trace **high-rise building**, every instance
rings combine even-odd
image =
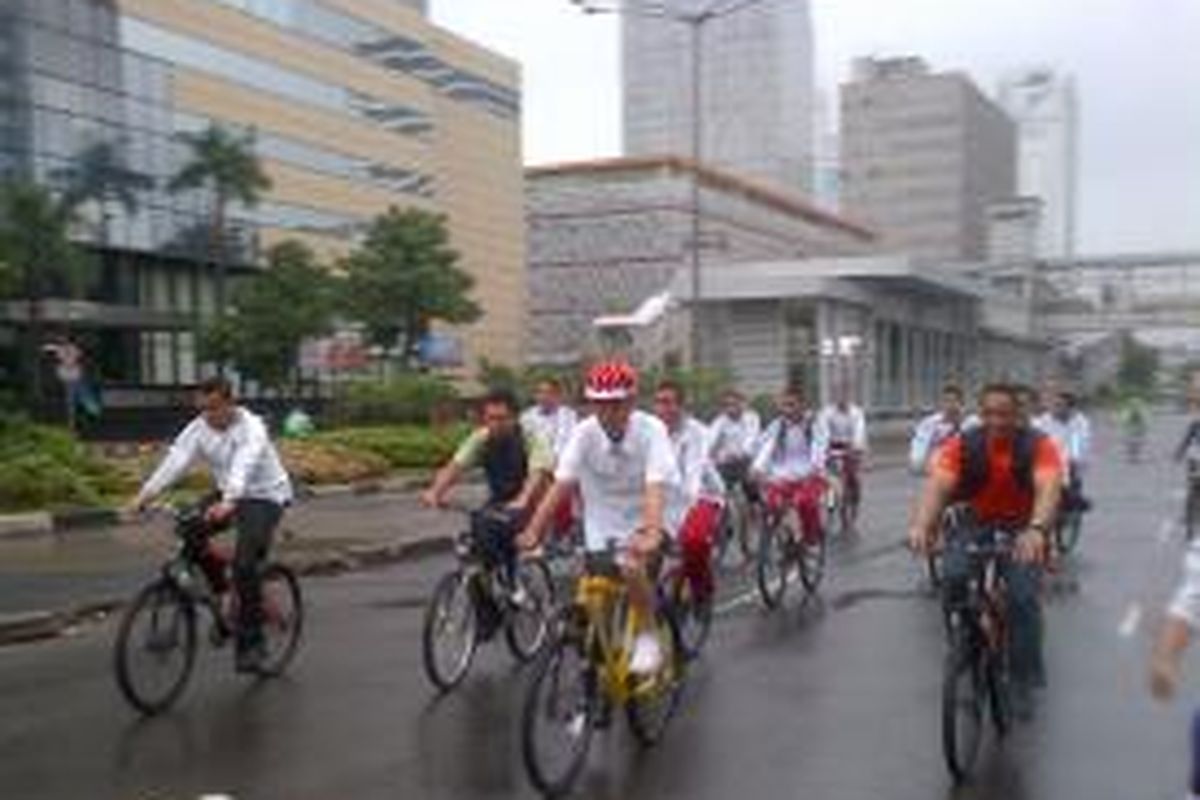
[[[285,238],[300,239],[328,260],[349,252],[373,217],[392,207],[413,207],[445,214],[453,246],[476,281],[473,295],[486,311],[479,324],[444,332],[459,339],[469,365],[482,356],[500,363],[521,363],[526,294],[518,65],[432,24],[416,0],[8,0],[0,8],[0,171],[51,184],[96,144],[109,144],[126,170],[142,174],[151,184],[137,192],[136,209],[112,203],[102,210],[103,225],[79,225],[79,240],[98,256],[101,275],[83,304],[60,298],[47,305],[48,326],[65,326],[91,343],[89,353],[108,388],[166,389],[196,381],[196,322],[214,307],[214,275],[208,234],[212,199],[206,191],[172,194],[170,180],[190,156],[179,135],[204,130],[211,124],[256,132],[256,148],[273,186],[254,209],[233,205],[224,258],[231,270],[243,272],[260,264],[263,249]],[[0,305],[0,348],[21,319]]]
[[[703,23],[699,43],[702,93],[701,112],[702,129],[701,162],[792,190],[808,191],[812,184],[814,89],[813,44],[808,0],[770,0]],[[627,156],[693,156],[692,72],[692,30],[688,24],[629,13],[623,20],[623,79],[624,149]],[[646,4],[681,16],[713,6],[712,0],[668,0]]]
[[[842,148],[842,211],[882,231],[887,247],[925,258],[943,260],[980,260],[986,255],[989,205],[1014,196],[1016,188],[1016,132],[1014,123],[961,72],[933,73],[922,59],[909,57],[888,59],[863,58],[855,62],[852,80],[842,86],[841,102]]]
[[[1066,258],[1074,255],[1076,230],[1079,116],[1075,86],[1072,78],[1043,67],[1014,72],[1001,81],[998,93],[999,101],[1016,123],[1018,132],[1018,181],[1020,194],[1039,197],[1043,202],[1039,252],[1043,257]]]

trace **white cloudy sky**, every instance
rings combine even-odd
[[[1016,65],[1046,63],[1075,73],[1082,105],[1080,244],[1085,253],[1200,248],[1200,0],[812,0],[819,86],[833,90],[854,55],[913,53],[926,57],[937,68],[965,68],[990,93],[999,74]],[[582,16],[565,0],[433,0],[434,17],[445,25],[521,61],[524,70],[526,162],[533,163],[618,154],[620,120],[617,23],[611,18]]]

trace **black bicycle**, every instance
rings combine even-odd
[[[193,670],[198,652],[197,628],[203,611],[211,618],[210,645],[220,648],[238,635],[238,603],[230,575],[231,555],[212,540],[223,529],[209,524],[204,517],[210,501],[170,508],[178,544],[175,554],[162,566],[160,576],[140,590],[127,608],[119,626],[114,651],[115,676],[122,695],[137,709],[147,715],[159,714],[175,703],[186,687]],[[262,567],[263,642],[266,654],[255,673],[260,677],[276,677],[284,672],[296,654],[302,635],[305,612],[299,583],[294,573],[282,563],[269,562]]]
[[[755,563],[759,541],[757,530],[764,516],[764,510],[760,494],[749,478],[749,464],[747,460],[737,460],[720,465],[718,468],[726,488],[725,500],[717,532],[714,560],[718,566],[726,565],[731,552],[736,547],[744,564]]]
[[[1010,721],[1008,632],[1006,587],[1002,568],[1012,558],[1013,536],[1003,530],[969,534],[970,540],[949,544],[964,551],[969,566],[964,580],[944,583],[944,607],[949,647],[945,662],[942,701],[942,735],[943,751],[948,768],[956,782],[966,782],[972,774],[986,726],[985,716],[988,711],[997,737],[1001,739],[1007,734]]]
[[[470,525],[456,540],[457,567],[438,582],[427,605],[423,629],[423,660],[427,677],[440,692],[448,692],[458,685],[468,672],[479,644],[491,640],[502,629],[510,651],[519,662],[528,662],[541,650],[547,639],[549,619],[555,607],[555,589],[550,570],[542,557],[521,558],[511,579],[506,575],[496,548],[496,536],[512,536],[515,523],[502,508],[470,512]]]

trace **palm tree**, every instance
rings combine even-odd
[[[25,300],[28,318],[28,331],[24,339],[23,358],[34,409],[40,408],[43,397],[40,362],[44,332],[43,300],[58,286],[67,285],[73,290],[79,286],[87,261],[83,253],[70,239],[70,231],[75,219],[74,209],[43,186],[27,180],[14,180],[0,185],[0,258],[6,266],[7,284],[1,287],[5,293]]]
[[[238,134],[216,124],[199,133],[181,134],[181,138],[191,150],[191,158],[172,179],[169,185],[170,192],[177,193],[198,189],[208,189],[212,194],[209,234],[211,259],[216,268],[216,295],[218,314],[225,313],[226,279],[225,239],[229,203],[236,201],[248,207],[257,206],[262,194],[270,190],[271,182],[255,153],[255,135],[253,130]]]
[[[100,212],[98,237],[102,246],[110,242],[110,204],[115,202],[130,216],[139,209],[139,193],[153,188],[156,182],[151,176],[128,167],[118,145],[106,140],[97,141],[80,151],[71,167],[56,171],[54,177],[64,184],[63,203],[69,208],[77,210],[90,203],[96,203]]]

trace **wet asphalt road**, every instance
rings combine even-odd
[[[898,547],[914,482],[898,469],[871,475],[862,536],[838,543],[821,601],[801,606],[792,593],[785,613],[765,614],[742,577],[730,576],[722,589],[723,609],[707,651],[693,670],[683,706],[659,749],[640,754],[621,723],[597,738],[577,796],[589,798],[734,798],[1052,800],[1072,799],[1161,800],[1183,797],[1188,702],[1156,707],[1146,696],[1144,674],[1148,637],[1177,569],[1181,537],[1173,523],[1183,478],[1160,459],[1183,420],[1175,417],[1155,432],[1150,464],[1128,465],[1119,460],[1111,429],[1101,428],[1089,491],[1098,506],[1088,520],[1080,556],[1047,589],[1050,685],[1034,722],[1019,727],[1003,746],[985,740],[978,779],[972,787],[952,788],[940,756],[938,707],[943,647],[936,604],[929,598],[920,568]],[[462,688],[438,701],[423,676],[419,646],[422,603],[449,560],[433,559],[383,570],[306,582],[309,622],[305,646],[287,679],[258,684],[234,678],[228,651],[206,651],[181,705],[164,717],[142,721],[118,697],[109,669],[112,625],[100,625],[58,642],[0,650],[0,796],[15,798],[196,798],[210,793],[257,799],[532,797],[519,755],[519,707],[525,682],[501,643],[484,648]],[[1181,697],[1200,697],[1200,661],[1193,658]]]

